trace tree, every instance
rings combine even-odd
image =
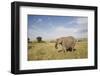
[[[38,36],[37,39],[38,42],[41,42],[42,41],[42,37]]]
[[[30,43],[30,38],[28,38],[28,43]]]

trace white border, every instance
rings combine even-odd
[[[20,9],[20,70],[38,69],[49,68],[54,68],[67,67],[71,67],[86,66],[93,66],[94,64],[94,11],[86,10],[78,10],[68,9],[52,8],[35,7],[29,7],[21,6]],[[64,60],[52,60],[46,61],[48,60],[44,61],[46,60],[40,61],[27,61],[27,14],[31,14],[44,15],[53,15],[68,16],[87,16],[88,18],[88,59],[80,59]]]

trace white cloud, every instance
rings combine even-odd
[[[55,28],[55,31],[60,32],[75,32],[78,31],[74,28],[66,28],[62,26]]]
[[[87,32],[82,31],[84,32],[81,31],[84,30],[88,30],[88,22],[87,18],[79,18],[75,19],[75,20],[68,23],[67,24],[66,26],[70,25],[69,26],[71,27],[66,27],[62,25],[58,26],[54,26],[50,27],[50,30],[46,29],[44,30],[40,28],[36,27],[38,26],[33,25],[31,29],[29,29],[29,34],[28,32],[29,35],[28,36],[32,39],[36,39],[37,36],[40,36],[44,39],[55,39],[60,37],[73,36],[77,38],[86,37],[87,37]],[[41,21],[41,20],[42,19],[38,20]]]
[[[88,23],[88,18],[84,17],[82,18],[77,18],[76,20],[78,24],[84,24]]]
[[[56,37],[63,37],[70,36],[74,36],[74,35],[77,31],[77,29],[73,28],[66,28],[62,26],[58,27],[56,27],[55,30]]]
[[[43,21],[41,20],[43,19],[38,19],[39,22]]]

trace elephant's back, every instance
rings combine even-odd
[[[68,48],[73,46],[74,44],[75,46],[76,40],[74,37],[70,36],[68,37],[64,37],[63,41],[63,45],[64,45]]]
[[[64,42],[72,42],[77,40],[72,36],[69,36],[67,37],[63,37]]]

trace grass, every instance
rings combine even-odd
[[[55,43],[46,42],[44,43],[39,43],[33,42],[28,44],[28,59],[29,61],[36,60],[53,60],[68,59],[81,59],[89,57],[88,56],[88,51],[87,42],[85,41],[81,42],[77,42],[75,46],[75,48],[76,50],[71,52],[69,51],[68,51],[64,53],[63,51],[59,52],[58,53],[59,49],[60,49],[62,48],[56,49],[55,48]]]

